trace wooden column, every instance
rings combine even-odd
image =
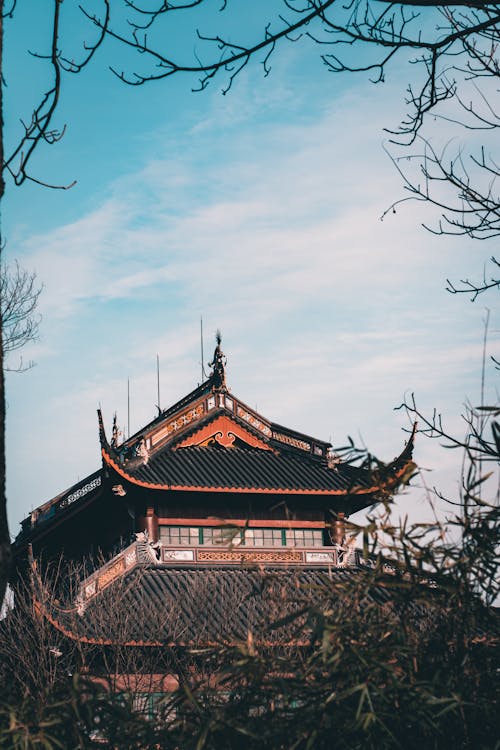
[[[159,529],[158,518],[154,506],[149,506],[146,511],[146,515],[137,517],[137,526],[139,531],[146,531],[148,535],[149,541],[154,543],[158,541],[159,537]]]
[[[336,519],[333,523],[332,530],[332,539],[334,543],[343,546],[345,539],[345,513],[342,511],[338,511]]]

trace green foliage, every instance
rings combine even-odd
[[[302,643],[274,648],[255,642],[250,632],[246,642],[232,648],[222,647],[199,657],[208,662],[212,678],[188,677],[177,692],[161,700],[153,720],[135,710],[132,698],[103,688],[104,682],[61,674],[44,696],[27,694],[0,708],[0,748],[20,750],[67,748],[182,748],[186,750],[265,749],[301,750],[329,748],[430,748],[496,748],[500,737],[498,635],[498,616],[466,585],[471,572],[452,546],[439,565],[427,550],[426,563],[434,559],[433,581],[422,576],[422,559],[415,556],[417,529],[400,528],[392,541],[406,564],[400,566],[394,556],[390,567],[382,554],[357,574],[345,577],[325,576],[323,584],[314,592],[315,605],[273,623],[272,628],[296,624],[296,639]]]
[[[187,723],[197,739],[180,747],[300,749],[315,748],[493,748],[500,734],[498,703],[498,655],[495,651],[495,618],[477,603],[465,613],[456,598],[425,583],[412,583],[407,574],[387,573],[382,564],[344,585],[330,581],[328,599],[321,608],[310,611],[303,631],[310,637],[310,646],[278,655],[247,642],[232,654],[229,666],[226,652],[221,652],[220,679],[211,693],[186,699],[183,707]],[[222,702],[216,693],[222,689],[228,692],[227,703]]]
[[[133,711],[132,704],[121,695],[107,692],[90,681],[75,677],[68,679],[66,685],[61,684],[48,696],[46,701],[40,702],[30,695],[25,695],[17,704],[0,707],[0,748],[7,750],[80,750],[99,747],[125,750],[150,747],[152,725],[145,717]]]

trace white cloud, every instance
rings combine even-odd
[[[26,443],[32,464],[32,477],[11,459],[10,492],[26,510],[26,497],[38,502],[73,482],[82,471],[92,470],[97,462],[95,408],[101,401],[108,419],[116,407],[125,421],[127,376],[132,380],[134,430],[155,414],[154,356],[161,353],[163,407],[196,386],[199,370],[198,319],[203,312],[206,331],[222,327],[234,392],[275,420],[338,443],[360,430],[373,451],[389,458],[400,450],[405,417],[392,411],[408,389],[415,390],[428,409],[440,404],[453,415],[474,384],[481,353],[477,313],[467,320],[462,302],[448,298],[442,290],[444,277],[464,266],[468,245],[429,236],[415,229],[419,214],[411,207],[381,223],[378,216],[398,191],[398,182],[379,147],[378,123],[387,122],[387,107],[379,104],[369,122],[359,114],[361,97],[350,93],[316,121],[296,121],[241,131],[224,113],[224,131],[216,133],[218,119],[213,112],[178,145],[178,155],[152,159],[140,170],[112,183],[108,199],[79,219],[46,233],[25,238],[22,262],[36,269],[46,288],[42,301],[43,342],[32,350],[40,365],[29,377],[33,394],[23,403],[19,381],[12,381],[11,437]],[[455,464],[418,445],[427,464],[440,463],[449,477]],[[29,419],[29,434],[20,429]],[[205,151],[212,142],[212,159]]]

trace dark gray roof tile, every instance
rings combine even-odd
[[[329,468],[326,462],[316,460],[306,455],[304,457],[294,454],[277,454],[271,451],[240,448],[200,447],[185,447],[176,451],[164,450],[151,457],[148,463],[130,471],[131,476],[141,481],[170,486],[197,486],[281,490],[349,490],[355,486],[367,488],[373,483],[369,472],[346,464],[340,464],[334,468]]]

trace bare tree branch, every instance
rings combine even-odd
[[[3,349],[6,355],[22,348],[28,343],[35,341],[38,337],[38,333],[41,317],[36,311],[38,301],[42,288],[37,282],[36,274],[22,269],[16,260],[12,266],[0,265],[0,313],[2,320]],[[20,365],[14,368],[6,365],[5,369],[20,371],[31,368],[32,364],[23,365],[21,360]]]
[[[453,294],[471,294],[471,301],[475,301],[478,295],[486,291],[493,289],[500,289],[500,279],[493,277],[486,279],[486,272],[484,272],[482,282],[474,282],[468,279],[461,280],[462,287],[458,287],[447,278],[447,291]],[[490,261],[498,268],[500,268],[500,264],[495,257],[491,257]]]

